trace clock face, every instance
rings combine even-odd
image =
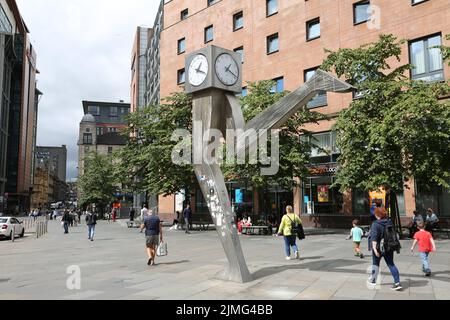
[[[189,68],[189,83],[194,86],[200,86],[205,80],[208,74],[209,68],[208,62],[205,56],[201,54],[197,54],[191,62]]]
[[[237,83],[238,79],[239,81],[240,73],[238,64],[230,54],[225,53],[218,56],[216,60],[215,67],[216,74],[219,79],[224,85],[231,86]]]

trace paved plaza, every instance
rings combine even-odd
[[[347,234],[313,235],[300,243],[301,259],[289,261],[284,260],[283,241],[282,237],[241,236],[241,241],[249,268],[255,280],[245,284],[231,283],[216,279],[215,275],[226,266],[226,258],[215,231],[194,231],[189,236],[181,231],[164,230],[169,252],[167,257],[158,258],[156,266],[148,267],[144,244],[144,236],[136,229],[127,229],[122,223],[102,222],[98,225],[94,242],[88,241],[86,225],[70,228],[70,234],[64,235],[59,222],[49,221],[49,233],[37,240],[32,234],[13,243],[8,240],[0,240],[0,300],[8,299],[129,300],[149,300],[153,299],[174,300],[239,300],[356,299],[421,299],[450,299],[450,240],[437,240],[438,253],[431,256],[432,278],[423,277],[418,253],[410,254],[411,241],[402,241],[403,251],[395,260],[401,273],[403,292],[391,292],[392,277],[382,261],[382,285],[375,289],[368,289],[366,283],[369,272],[371,258],[359,259],[353,255],[352,242],[345,240]],[[73,266],[81,271],[81,289],[69,290],[67,284]],[[362,247],[367,251],[367,241]]]

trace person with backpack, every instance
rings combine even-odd
[[[63,225],[64,230],[64,234],[68,234],[69,232],[69,224],[71,219],[70,214],[66,211],[65,210],[61,220]]]
[[[96,213],[93,213],[89,211],[88,210],[85,220],[88,227],[88,240],[93,241],[94,241],[95,228],[97,223],[97,217]]]
[[[411,248],[411,252],[413,252],[415,247],[418,242],[419,246],[419,252],[422,262],[422,269],[426,276],[431,276],[431,271],[428,258],[430,253],[436,251],[436,246],[433,238],[430,232],[425,230],[425,222],[418,222],[419,231],[414,235],[414,242]]]
[[[399,271],[394,262],[394,252],[399,253],[401,248],[399,240],[392,221],[388,219],[388,215],[386,211],[383,207],[377,207],[375,211],[375,215],[377,219],[372,225],[370,233],[370,237],[372,244],[372,272],[371,277],[368,281],[368,285],[376,285],[376,280],[378,276],[380,263],[383,257],[394,279],[394,284],[391,288],[391,290],[397,291],[402,289],[400,279]]]
[[[296,243],[296,238],[299,231],[299,227],[302,223],[301,219],[294,213],[292,206],[286,206],[286,213],[283,217],[278,231],[278,236],[284,236],[286,260],[291,260],[291,246],[294,251],[294,255],[295,259],[299,259],[299,250]]]

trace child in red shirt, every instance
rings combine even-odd
[[[425,223],[422,221],[418,223],[419,231],[414,234],[414,242],[411,248],[411,252],[413,252],[415,247],[418,242],[419,246],[419,254],[421,258],[423,266],[423,271],[427,277],[431,275],[431,270],[429,264],[428,258],[430,252],[436,251],[435,243],[430,232],[425,231]]]

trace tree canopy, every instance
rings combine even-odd
[[[412,65],[405,64],[393,69],[391,63],[399,63],[404,41],[400,41],[392,35],[381,35],[377,42],[354,49],[341,49],[335,52],[327,51],[329,55],[322,65],[322,69],[335,72],[339,77],[343,77],[358,89],[358,94],[349,107],[340,113],[335,126],[338,133],[337,144],[341,152],[336,183],[341,189],[358,188],[365,190],[376,190],[381,186],[399,193],[403,190],[405,182],[414,177],[426,186],[438,185],[447,186],[450,176],[450,108],[449,101],[441,98],[449,95],[450,91],[448,83],[442,82],[427,83],[413,80],[408,77]]]

